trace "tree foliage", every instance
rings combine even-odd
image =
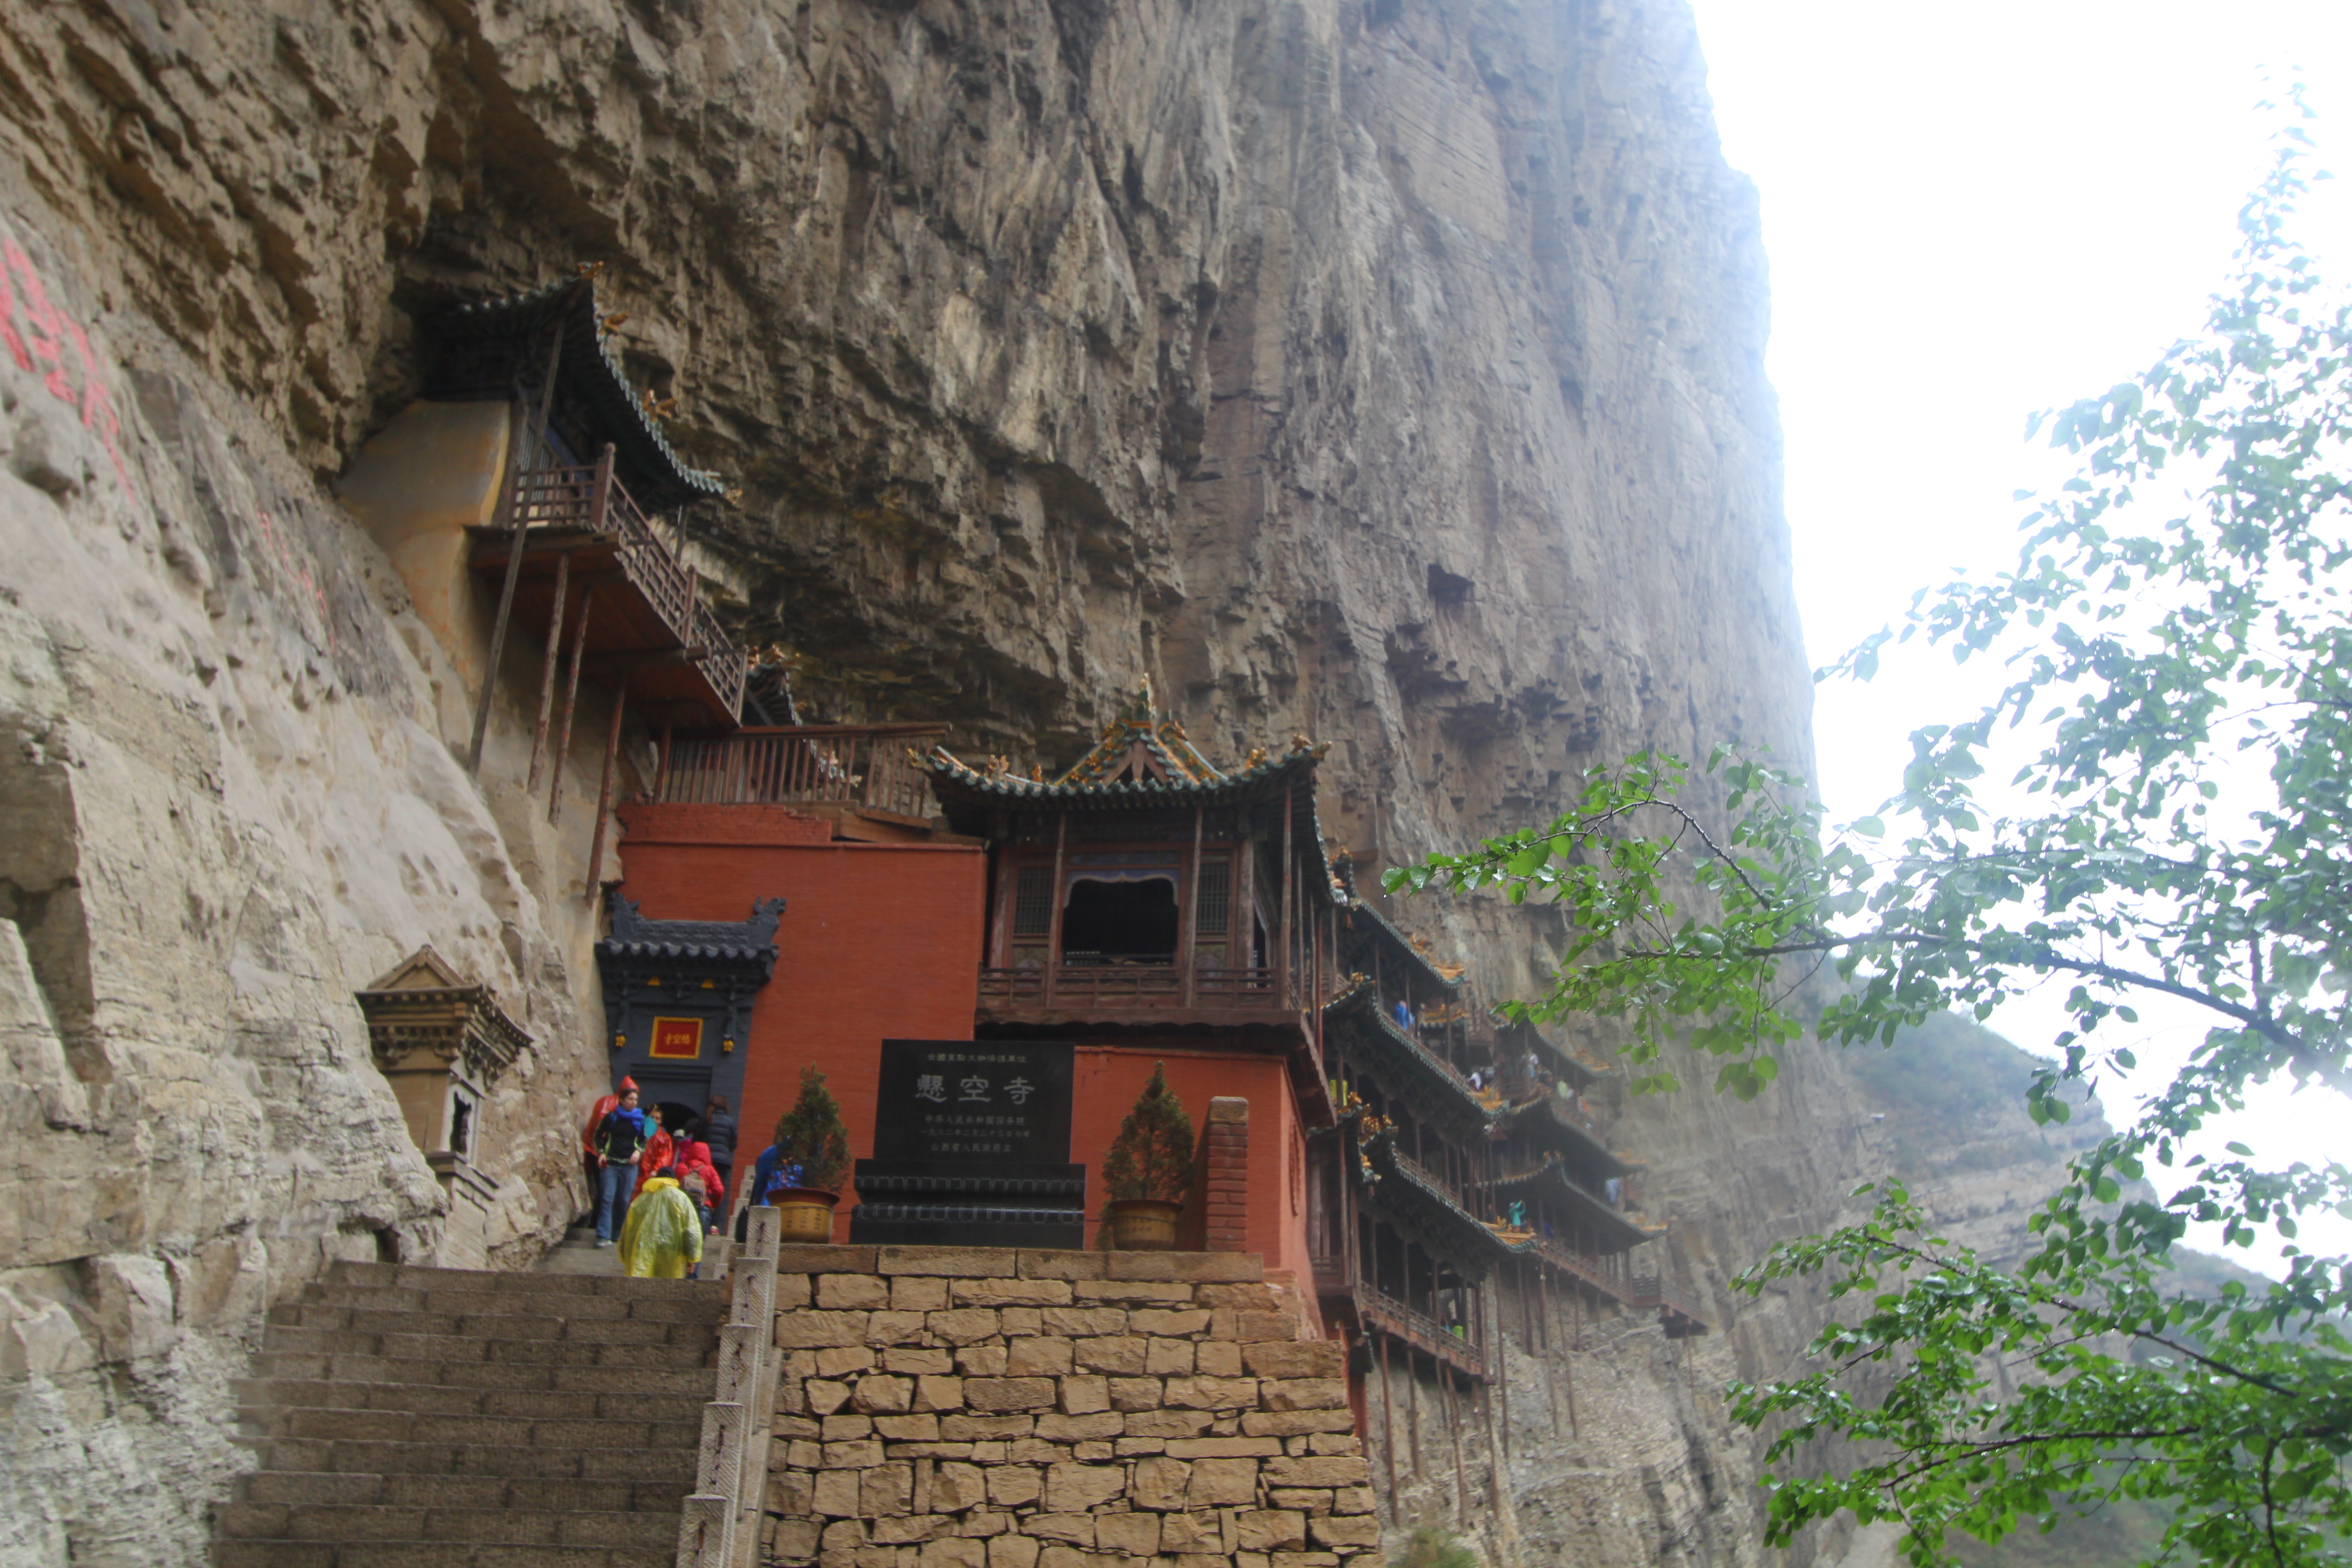
[[[1777,1050],[1802,1032],[1797,988],[1824,966],[1842,983],[1813,1025],[1826,1041],[1880,1044],[1946,1009],[1983,1016],[2030,989],[2063,984],[2071,1024],[2026,1091],[2036,1121],[2067,1119],[2067,1084],[2137,1065],[2118,1029],[2151,994],[2200,1008],[2212,1025],[2187,1061],[2123,1128],[2070,1163],[2062,1187],[2032,1217],[2025,1259],[2006,1270],[1945,1239],[1899,1186],[1872,1192],[1868,1222],[1777,1247],[1740,1285],[1816,1277],[1846,1309],[1810,1348],[1811,1371],[1732,1389],[1735,1415],[1770,1434],[1770,1542],[1839,1511],[1901,1522],[1914,1563],[1947,1562],[1952,1529],[1992,1542],[2024,1523],[2127,1498],[2160,1503],[2171,1521],[2158,1554],[2174,1560],[2297,1564],[2340,1562],[2352,1521],[2352,1356],[2339,1325],[2352,1300],[2352,1260],[2302,1250],[2297,1226],[2323,1208],[2352,1215],[2352,1173],[2264,1160],[2240,1143],[2215,1158],[2189,1148],[2203,1125],[2273,1079],[2323,1094],[2347,1089],[2346,989],[2352,959],[2352,623],[2345,608],[2352,310],[2325,291],[2290,231],[2307,143],[2290,124],[2272,174],[2242,209],[2238,268],[2198,335],[2174,344],[2142,375],[2033,423],[2080,462],[2062,489],[2030,501],[2015,570],[1918,595],[1900,633],[2006,661],[2000,696],[1968,721],[1917,730],[1901,790],[1878,815],[1828,836],[1800,777],[1727,751],[1706,764],[1720,805],[1700,805],[1686,765],[1654,752],[1589,774],[1572,809],[1552,822],[1388,875],[1391,890],[1490,888],[1563,905],[1573,934],[1550,992],[1510,1011],[1543,1020],[1578,1012],[1625,1019],[1640,1089],[1675,1088],[1667,1048],[1685,1043],[1716,1060],[1717,1089],[1752,1098],[1774,1079]],[[2195,1220],[2245,1246],[2266,1229],[2284,1241],[2284,1279],[2208,1294],[2185,1287],[2169,1252]],[[1997,813],[1979,799],[1986,755],[2004,731],[2024,735],[2032,757],[2011,783],[2028,808]],[[1889,633],[1878,634],[1829,671],[1868,679]]]
[[[838,1105],[826,1086],[826,1076],[813,1065],[803,1066],[797,1101],[777,1122],[773,1137],[783,1164],[799,1168],[797,1185],[819,1191],[836,1192],[849,1171],[852,1155]]]
[[[1193,1129],[1181,1102],[1165,1082],[1164,1063],[1156,1063],[1154,1073],[1123,1121],[1104,1161],[1103,1178],[1110,1200],[1152,1200],[1181,1203],[1190,1185],[1194,1145]]]

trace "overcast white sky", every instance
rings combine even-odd
[[[2346,1],[1993,0],[1968,7],[1854,0],[1694,0],[1727,158],[1759,184],[1774,302],[1769,371],[1780,395],[1800,605],[1816,665],[1900,616],[1915,588],[2011,564],[2020,509],[2011,493],[2064,475],[2055,458],[2021,438],[2028,412],[2095,393],[2145,368],[2172,339],[2194,331],[2230,264],[2237,207],[2268,166],[2273,118],[2256,110],[2266,81],[2302,68],[2324,166],[2352,175],[2352,4]],[[1835,682],[1818,689],[1816,734],[1823,795],[1838,821],[1867,813],[1895,788],[1914,726],[1976,711],[1996,670],[1933,653],[1892,657],[1871,686]],[[2341,1100],[2267,1094],[2229,1135],[2305,1159],[2343,1157]],[[2319,186],[2305,207],[2305,237],[2332,277],[2352,273],[2352,178]],[[2142,1008],[2144,1073],[2179,1058],[2204,1028],[2189,1012]],[[2031,1049],[2065,1026],[2054,1008],[2016,1007],[1992,1023]],[[2305,1238],[2352,1252],[2352,1223]]]

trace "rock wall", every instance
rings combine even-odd
[[[231,1458],[217,1423],[256,1308],[331,1257],[429,1242],[434,1197],[366,1061],[350,991],[423,940],[503,990],[542,1043],[492,1110],[513,1255],[566,1209],[569,1121],[593,1074],[579,825],[532,826],[509,711],[479,785],[451,762],[469,696],[329,486],[419,384],[418,316],[456,291],[534,284],[601,261],[636,379],[680,400],[673,440],[743,485],[739,502],[679,520],[694,558],[749,635],[794,650],[803,702],[824,719],[946,717],[964,750],[1066,759],[1118,693],[1150,673],[1213,753],[1307,732],[1334,741],[1323,812],[1366,872],[1554,807],[1582,768],[1647,743],[1698,753],[1729,738],[1805,757],[1808,684],[1789,587],[1755,199],[1721,163],[1683,0],[300,0],[278,5],[64,0],[0,11],[0,210],[27,255],[5,309],[26,352],[0,351],[12,478],[0,480],[0,632],[8,641],[1,973],[19,1144],[0,1213],[61,1216],[0,1247],[12,1465],[0,1485],[0,1562],[194,1562]],[[1822,1225],[1871,1161],[1837,1063],[1801,1051],[1757,1107],[1687,1094],[1625,1112],[1685,1283],[1710,1295],[1718,1333],[1673,1348],[1632,1319],[1596,1324],[1572,1356],[1581,1420],[1569,1441],[1513,1443],[1500,1506],[1457,1521],[1498,1557],[1604,1563],[1754,1561],[1752,1449],[1724,1429],[1721,1378],[1773,1370],[1812,1326],[1805,1300],[1734,1306],[1720,1283],[1771,1237]],[[1476,963],[1491,995],[1532,984],[1551,934],[1538,919],[1471,902],[1396,910]],[[1412,1485],[1391,1522],[1457,1509],[1435,1482]],[[1511,1386],[1514,1433],[1548,1398]]]

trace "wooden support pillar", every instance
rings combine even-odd
[[[1417,1356],[1408,1340],[1406,1352],[1406,1362],[1408,1379],[1408,1409],[1412,1474],[1417,1480],[1424,1470],[1421,1440],[1421,1426],[1418,1416],[1418,1383]]]
[[[1056,836],[1051,895],[1052,899],[1044,986],[1044,1004],[1050,1011],[1055,1002],[1057,975],[1062,963],[1062,939],[1064,917],[1067,811],[1064,810],[1056,817]]]
[[[1295,914],[1292,889],[1295,879],[1293,838],[1293,784],[1286,782],[1283,799],[1282,858],[1278,892],[1276,994],[1285,1009],[1297,1005],[1291,990],[1292,967],[1291,955]]]
[[[1393,1387],[1389,1360],[1387,1334],[1379,1333],[1379,1361],[1382,1388],[1382,1442],[1389,1489],[1392,1508],[1398,1494],[1392,1416]]]
[[[1181,1004],[1189,1010],[1194,1004],[1196,985],[1197,948],[1204,808],[1196,803],[1187,891],[1179,910],[1178,955]]]
[[[500,518],[507,530],[509,552],[469,746],[468,771],[478,775],[488,720],[518,584],[528,529],[518,502],[521,473],[535,462],[551,412],[562,342],[561,318],[550,331],[548,359],[539,404],[532,413],[521,453],[510,453]]]
[[[584,647],[595,590],[592,586],[584,592],[573,631],[572,647],[559,731],[560,740],[552,755],[553,775],[547,818],[551,824],[558,822],[563,789],[564,765],[568,758],[581,675],[585,651]]]
[[[1458,1521],[1466,1529],[1470,1520],[1465,1464],[1461,1429],[1460,1408],[1463,1397],[1454,1391],[1453,1371],[1442,1354],[1433,1354],[1442,1384],[1444,1405],[1452,1448],[1457,1488]]]
[[[653,798],[658,802],[665,795],[669,773],[673,742],[673,719],[666,714],[660,738],[656,778],[652,789]]]
[[[586,897],[593,901],[599,893],[605,827],[611,813],[617,763],[617,752],[625,710],[627,677],[624,674],[615,685],[604,758],[586,883]]]
[[[1488,1405],[1487,1433],[1489,1443],[1494,1498],[1498,1521],[1507,1519],[1509,1489],[1507,1472],[1508,1444],[1507,1323],[1505,1304],[1506,1285],[1503,1271],[1498,1268],[1493,1314],[1495,1334],[1493,1391]]]
[[[572,551],[560,553],[552,607],[547,633],[541,687],[527,781],[527,795],[535,796],[541,783],[567,605]]]

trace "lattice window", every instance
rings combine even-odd
[[[1015,889],[1013,932],[1015,937],[1042,937],[1050,934],[1052,919],[1052,868],[1045,865],[1026,865],[1019,868]]]
[[[1231,861],[1221,857],[1213,859],[1204,859],[1199,869],[1199,904],[1196,921],[1196,934],[1202,936],[1221,936],[1226,934],[1229,926]]]

